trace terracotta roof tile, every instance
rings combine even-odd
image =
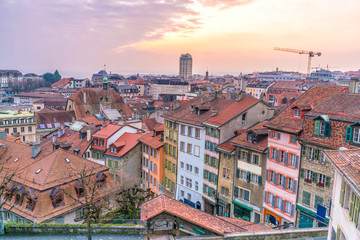
[[[292,106],[299,104],[310,104],[314,108],[327,99],[340,92],[346,91],[348,87],[334,86],[314,86],[307,91],[303,94],[294,102],[277,115],[274,119],[269,122],[266,126],[270,128],[284,131],[297,134],[302,130],[302,126],[303,118],[294,118],[293,113]]]
[[[153,132],[150,132],[144,135],[140,138],[139,137],[139,141],[151,147],[156,149],[163,146],[164,143],[162,134],[158,134],[158,135],[154,137],[153,138],[154,134]]]
[[[144,119],[142,120],[144,125],[145,125],[144,127],[149,131],[153,131],[157,123],[156,119],[154,118],[146,118],[148,119]]]
[[[109,124],[94,134],[93,137],[105,138],[109,138],[110,137],[122,128],[123,126],[111,124]]]
[[[143,134],[136,133],[132,133],[126,132],[116,141],[112,144],[116,145],[121,146],[123,147],[116,153],[111,153],[110,148],[104,153],[107,155],[119,157],[121,157],[123,156],[139,144],[138,138],[139,139],[142,135]]]
[[[62,78],[62,79],[52,84],[51,85],[52,88],[62,88],[69,83],[70,83],[70,78]]]

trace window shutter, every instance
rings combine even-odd
[[[330,136],[330,132],[331,124],[330,122],[325,122],[325,128],[324,135],[325,137],[329,137]]]
[[[316,172],[312,172],[312,182],[315,182],[316,184],[317,178],[317,173]]]
[[[268,194],[266,190],[264,193],[264,202],[267,203],[267,194]]]
[[[215,184],[219,183],[218,182],[218,175],[215,175]]]
[[[302,145],[301,149],[302,147],[302,156],[306,156],[306,146]]]
[[[297,182],[295,179],[293,182],[293,193],[296,193],[297,187]]]
[[[281,199],[281,212],[285,212],[284,211],[285,200]]]
[[[211,182],[211,177],[212,173],[210,172],[208,172],[208,181]]]
[[[315,121],[314,133],[315,135],[319,135],[320,125],[320,121]]]
[[[355,198],[357,199],[355,207],[355,208],[354,212],[355,210],[354,222],[356,227],[358,227],[358,222],[360,211],[360,199],[359,197]]]
[[[276,186],[277,184],[277,177],[278,175],[275,171],[274,173],[274,177],[273,182]]]
[[[276,206],[276,196],[274,195],[272,195],[273,199],[272,203],[272,207],[275,208]]]
[[[246,178],[247,182],[250,182],[251,178],[251,173],[249,172],[247,172],[247,177]]]
[[[341,190],[340,197],[339,201],[341,206],[343,207],[344,200],[345,188],[345,180],[342,181]]]
[[[269,171],[270,170],[266,169],[266,181],[268,181]]]
[[[352,127],[348,126],[347,125],[346,132],[346,137],[345,141],[350,142],[351,141]]]
[[[275,149],[275,158],[276,162],[279,162],[279,150],[277,149]]]
[[[260,187],[262,184],[262,176],[258,176],[258,183]]]
[[[250,163],[251,161],[251,153],[249,151],[247,157],[247,162]]]
[[[278,140],[280,140],[281,136],[280,132],[278,132],[277,136],[278,134]]]
[[[317,149],[314,149],[314,160],[318,160],[319,158],[319,149],[315,148]]]
[[[294,204],[291,204],[291,217],[294,217],[295,208]]]
[[[326,176],[325,181],[325,185],[326,187],[330,187],[330,182],[331,178],[328,176]]]
[[[206,193],[206,185],[203,185],[203,193]]]
[[[238,169],[236,169],[236,178],[239,178],[240,176],[240,170]]]
[[[271,158],[270,157],[270,149],[271,148],[267,147],[267,159]]]
[[[356,196],[354,192],[352,192],[351,195],[350,202],[349,213],[349,217],[352,222],[353,220],[354,215],[354,211]]]
[[[296,155],[295,164],[295,168],[298,169],[299,167],[299,155]]]
[[[284,165],[287,166],[288,164],[288,152],[285,152],[285,154]]]
[[[304,178],[304,169],[302,169],[304,168],[300,169],[300,177],[303,178]]]
[[[234,187],[234,196],[237,197],[238,197],[238,187]]]
[[[285,176],[283,177],[282,188],[285,189],[286,189],[287,179],[287,177]]]

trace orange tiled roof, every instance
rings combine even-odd
[[[360,190],[360,150],[358,149],[356,150],[328,150],[324,151],[324,152],[330,160],[335,166],[348,180],[351,183],[359,190]]]
[[[156,135],[158,136],[153,137],[154,133],[152,132],[150,132],[144,135],[140,138],[139,137],[139,141],[145,144],[150,146],[151,147],[156,149],[163,146],[164,143],[165,142],[160,140],[163,138],[161,134]]]
[[[95,116],[91,115],[87,115],[89,116],[86,116],[82,118],[78,119],[78,120],[86,123],[90,125],[94,125],[95,127],[100,126],[102,126],[103,121],[98,120]]]
[[[122,128],[123,126],[111,124],[109,124],[94,134],[93,137],[105,138],[109,138],[110,137]]]
[[[143,119],[142,121],[144,125],[145,128],[149,131],[153,131],[155,128],[157,124],[157,122],[155,118],[145,118],[147,119]]]
[[[250,228],[247,229],[243,227],[246,224],[242,221],[236,221],[226,218],[221,218],[204,212],[178,201],[168,197],[164,195],[160,195],[144,203],[141,207],[141,221],[145,222],[150,219],[163,213],[171,214],[196,225],[206,229],[212,232],[222,236],[228,233],[246,232],[250,230]],[[252,225],[254,224],[247,221],[248,225]],[[254,226],[252,229],[257,230]]]
[[[119,152],[115,153],[110,152],[110,148],[104,153],[107,155],[115,156],[117,157],[121,157],[123,156],[135,147],[139,143],[138,139],[143,135],[139,133],[132,133],[126,132],[116,141],[112,144],[118,147],[121,146],[123,146]]]
[[[266,127],[282,131],[298,134],[302,129],[303,118],[293,118],[293,112],[292,107],[298,104],[310,104],[314,108],[327,99],[336,94],[347,90],[347,87],[335,86],[314,86],[304,93],[300,97],[281,112],[272,120],[266,124]]]
[[[62,78],[62,79],[56,82],[51,85],[52,88],[63,88],[66,84],[70,83],[70,78]]]
[[[258,141],[256,143],[247,141],[247,133],[244,132],[244,133],[230,140],[229,139],[230,143],[253,149],[255,149],[261,151],[265,151],[267,148],[268,144],[268,140],[267,133],[268,131],[266,127],[263,126],[268,122],[266,121],[257,124],[247,130],[246,132],[252,131],[257,134],[262,135],[267,135],[258,137]]]

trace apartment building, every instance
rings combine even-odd
[[[336,239],[337,240],[341,240],[360,239],[360,226],[359,222],[360,208],[360,180],[359,176],[360,162],[360,150],[328,150],[323,152],[327,158],[335,168],[332,197],[330,219],[328,235],[328,240]],[[320,218],[325,216],[323,214]]]
[[[15,111],[8,110],[0,112],[0,130],[12,135],[20,136],[21,141],[25,143],[29,143],[36,142],[36,119],[33,112],[19,110]]]
[[[266,175],[263,217],[263,221],[268,225],[272,227],[287,227],[294,225],[296,217],[296,205],[298,189],[301,148],[298,138],[303,130],[302,126],[304,115],[312,109],[320,104],[325,100],[339,92],[347,89],[343,87],[317,86],[310,89],[302,95],[294,102],[285,109],[265,126],[269,128],[268,149],[268,155]]]
[[[164,159],[164,146],[163,124],[158,129],[148,133],[138,139],[142,143],[141,174],[141,183],[144,188],[150,188],[152,192],[158,195],[162,192],[162,184],[164,173],[163,161]]]
[[[323,150],[344,148],[359,148],[360,146],[358,122],[360,121],[360,112],[358,108],[360,101],[360,97],[358,94],[338,93],[322,103],[309,112],[305,114],[303,125],[303,133],[300,138],[302,147],[300,176],[299,183],[299,193],[297,199],[297,213],[298,211],[297,225],[301,228],[318,227],[327,226],[329,222],[334,176],[334,168],[323,153]],[[317,218],[317,212],[319,207],[326,210],[326,217],[324,221]]]
[[[181,79],[188,80],[192,78],[192,56],[188,53],[184,54],[181,54],[181,56],[179,60],[179,74]]]

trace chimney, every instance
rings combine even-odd
[[[262,92],[260,95],[260,100],[264,102],[266,102],[266,96],[265,92]]]
[[[84,104],[86,104],[87,94],[86,96],[86,91],[83,91],[83,100]]]
[[[7,133],[4,131],[0,131],[0,139],[8,140],[7,139]]]
[[[358,93],[358,89],[359,79],[356,77],[351,77],[349,84],[349,87],[348,92],[351,93]]]
[[[89,129],[86,131],[87,135],[87,142],[90,142],[91,140],[91,130]]]
[[[154,128],[153,133],[153,137],[156,137],[156,132]]]
[[[32,146],[32,157],[33,159],[39,154],[41,150],[40,147],[40,143],[33,143]]]
[[[173,100],[172,106],[172,110],[176,110],[177,109],[180,107],[180,100],[175,100],[174,102]]]
[[[241,92],[240,92],[237,97],[236,99],[236,103],[237,102],[241,101],[243,97],[243,93]]]
[[[219,113],[218,112],[217,110],[211,110],[211,117],[215,116]]]

